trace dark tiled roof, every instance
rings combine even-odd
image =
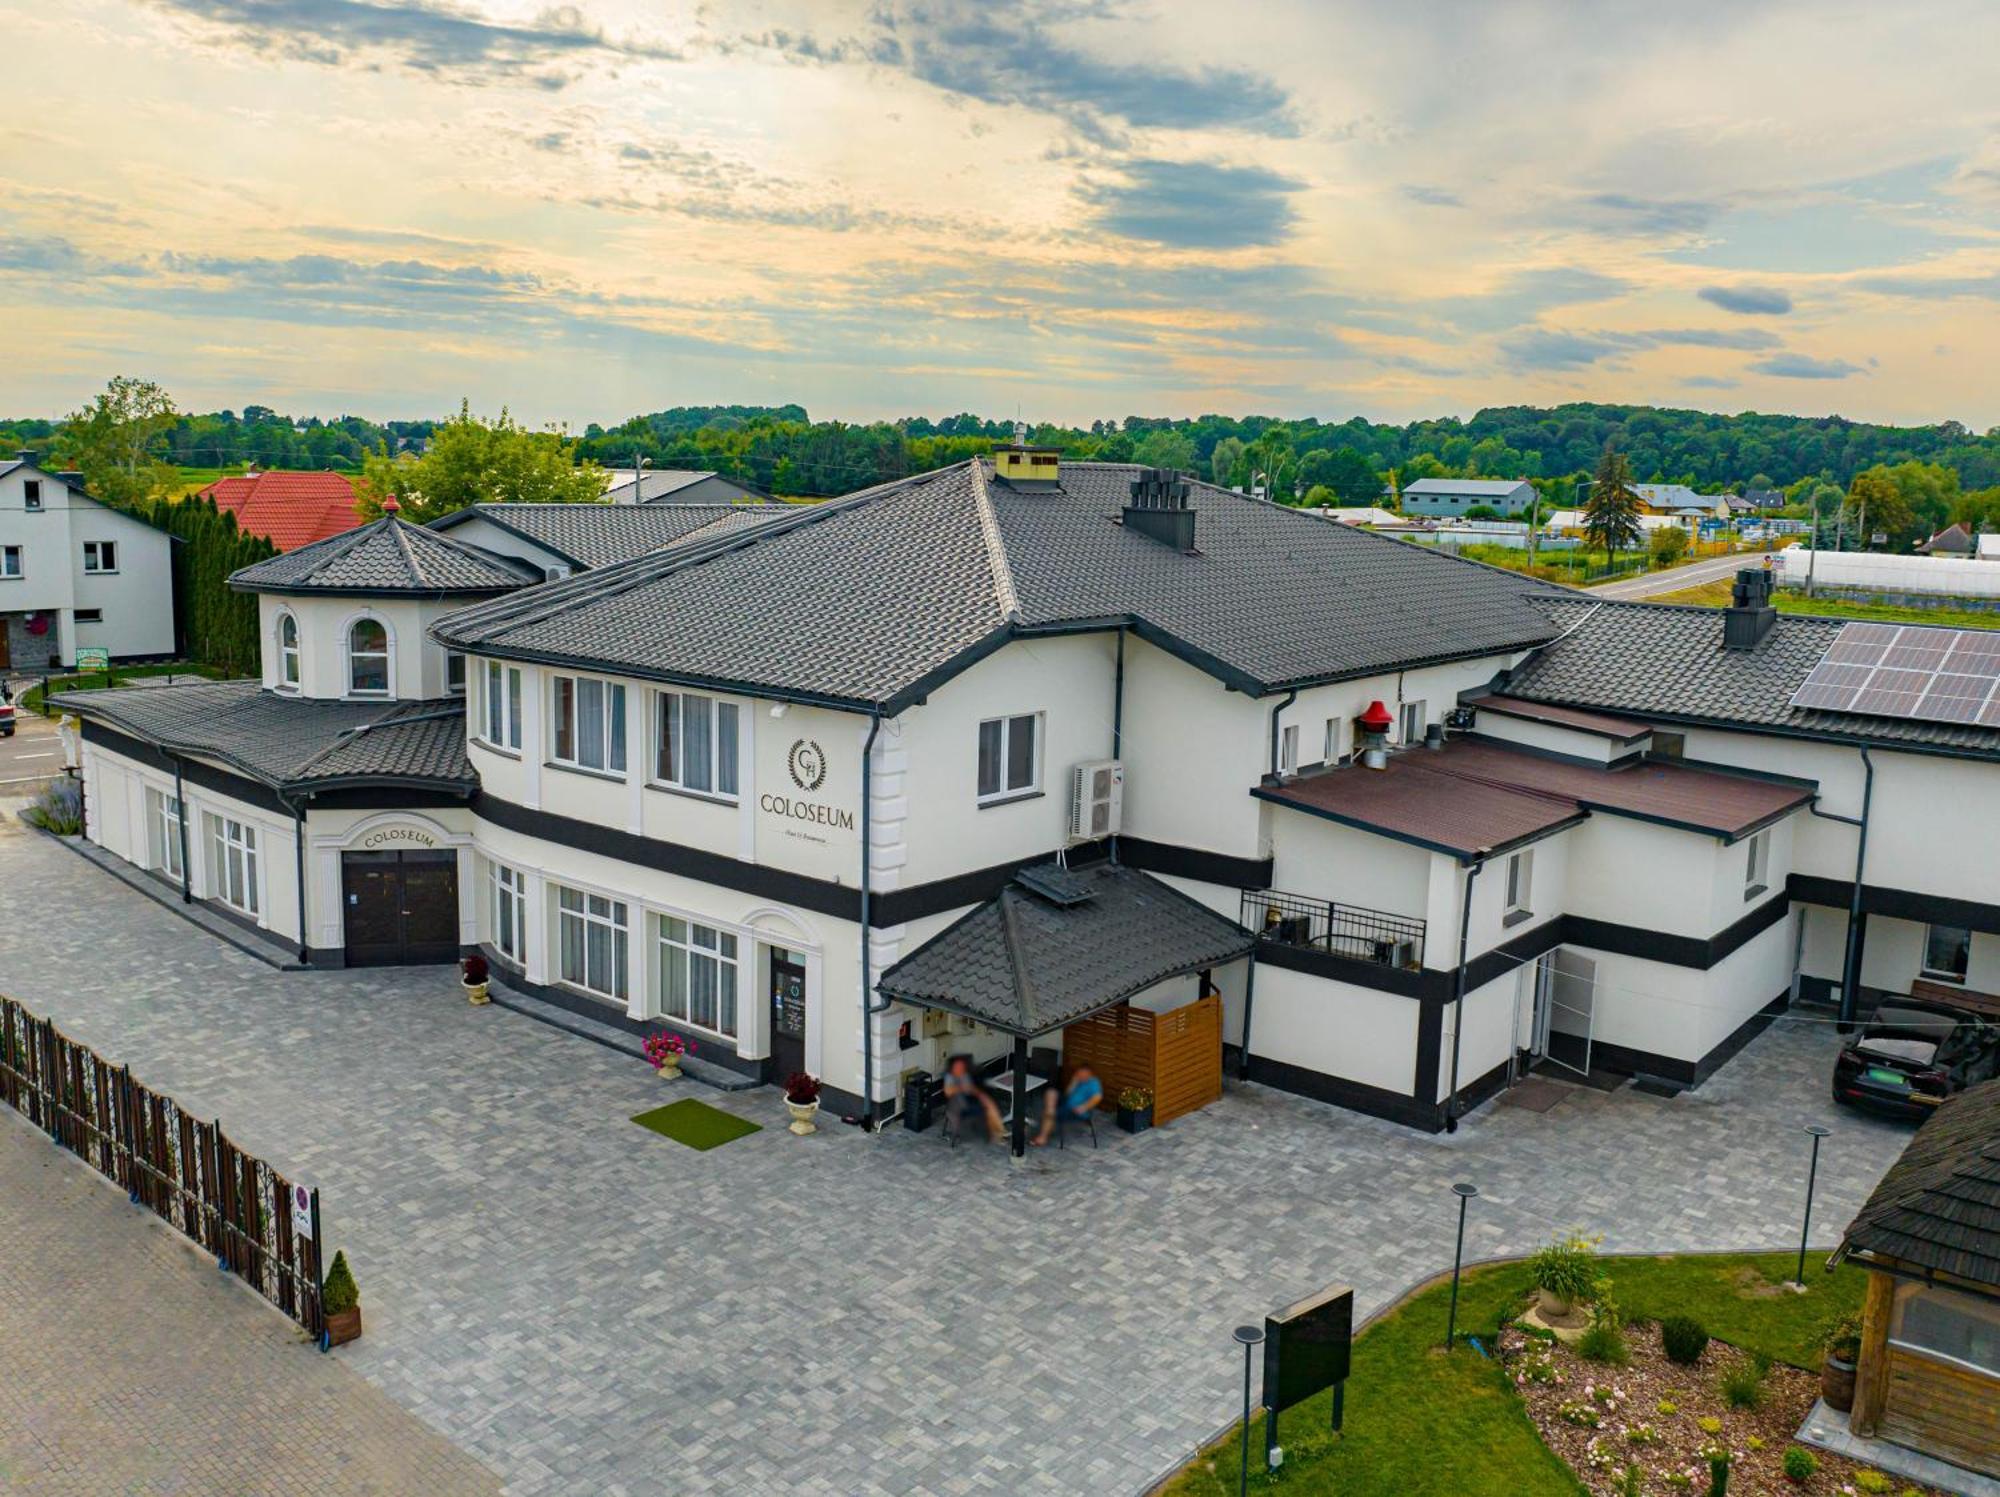
[[[1392,753],[1381,771],[1357,764],[1256,789],[1257,797],[1411,841],[1464,858],[1500,849],[1573,823],[1594,812],[1643,818],[1733,839],[1811,800],[1811,787],[1671,763],[1649,762],[1604,767],[1525,751],[1489,741],[1459,739],[1438,750],[1412,748]]]
[[[1488,694],[1462,699],[1462,705],[1499,715],[1569,728],[1588,734],[1625,742],[1647,735],[1651,731],[1645,723],[1566,707],[1525,701],[1503,695]]]
[[[1991,1080],[1962,1092],[1942,1105],[1922,1126],[1847,1229],[1841,1251],[1859,1250],[2000,1289],[2000,1080]]]
[[[433,522],[432,529],[445,532],[466,520],[479,516],[587,570],[639,557],[693,536],[719,534],[797,512],[797,506],[778,504],[477,504]]]
[[[1195,483],[1196,551],[1187,555],[1118,523],[1136,467],[1093,463],[1064,464],[1060,484],[1014,488],[981,459],[845,497],[729,535],[688,542],[667,552],[454,614],[433,632],[453,647],[795,696],[842,705],[900,707],[1007,635],[1121,623],[1253,694],[1437,660],[1504,652],[1553,637],[1556,628],[1526,600],[1545,585],[1254,499]]]
[[[55,705],[167,750],[215,760],[275,788],[292,789],[358,779],[471,789],[477,782],[465,751],[465,711],[463,701],[396,702],[308,699],[266,691],[255,681],[202,682],[57,694]]]
[[[524,563],[489,552],[391,514],[362,527],[253,564],[231,575],[230,585],[244,591],[381,595],[494,594],[540,580],[540,574]]]
[[[1661,720],[1683,720],[2000,757],[2000,729],[1792,708],[1790,699],[1838,635],[1845,620],[1780,613],[1755,649],[1731,652],[1722,647],[1724,609],[1576,598],[1572,595],[1547,605],[1553,618],[1567,633],[1517,666],[1504,687],[1507,696]]]
[[[1149,875],[1106,863],[1050,876],[1067,892],[1060,903],[1015,882],[884,972],[878,986],[884,995],[921,1006],[950,1009],[1017,1036],[1035,1038],[1127,999],[1160,982],[1243,957],[1256,945],[1251,933]]]

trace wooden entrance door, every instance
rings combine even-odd
[[[342,894],[346,962],[351,966],[428,964],[455,961],[459,953],[457,855],[450,851],[411,850],[342,854]]]
[[[775,955],[771,958],[771,1020],[772,1048],[771,1065],[774,1079],[781,1083],[793,1073],[805,1070],[806,974],[803,966]]]

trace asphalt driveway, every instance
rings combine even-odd
[[[0,985],[322,1190],[331,1237],[356,1266],[369,1331],[340,1357],[524,1493],[1134,1493],[1219,1428],[1240,1395],[1230,1327],[1336,1279],[1354,1283],[1367,1310],[1450,1261],[1454,1179],[1480,1185],[1467,1242],[1472,1256],[1524,1250],[1571,1224],[1605,1234],[1609,1250],[1779,1246],[1797,1239],[1808,1121],[1828,1122],[1815,1240],[1830,1243],[1908,1137],[1906,1129],[1834,1112],[1825,1085],[1836,1042],[1825,1025],[1781,1023],[1698,1091],[1672,1099],[1578,1090],[1547,1112],[1489,1104],[1451,1137],[1428,1137],[1254,1086],[1154,1133],[1009,1164],[1003,1153],[895,1130],[873,1140],[834,1123],[810,1139],[790,1137],[774,1091],[721,1095],[658,1080],[637,1061],[499,1008],[469,1009],[449,968],[281,975],[12,822],[0,834]],[[701,1154],[631,1125],[630,1114],[687,1094],[761,1121],[765,1131]]]

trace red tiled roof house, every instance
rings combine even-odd
[[[202,495],[213,498],[219,509],[234,514],[242,531],[268,537],[281,553],[347,532],[362,523],[356,491],[348,476],[334,472],[271,471],[223,478],[201,490]]]

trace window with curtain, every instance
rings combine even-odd
[[[977,794],[981,802],[1032,792],[1038,788],[1038,714],[1028,714],[982,721],[978,731]]]
[[[258,841],[255,827],[230,818],[211,816],[213,896],[223,903],[247,914],[256,915],[259,908],[258,872]]]
[[[485,741],[494,746],[518,751],[522,745],[522,671],[517,667],[508,667],[497,661],[487,661],[483,673],[483,712]]]
[[[559,676],[551,677],[551,725],[552,759],[558,763],[618,774],[626,770],[624,686],[593,678]]]
[[[287,612],[280,615],[278,626],[279,684],[281,689],[298,690],[301,683],[301,656],[299,630],[296,617]]]
[[[517,964],[525,962],[526,901],[524,877],[520,871],[496,863],[492,865],[493,910],[492,943],[498,952]]]
[[[732,1038],[738,1034],[739,947],[736,935],[670,916],[658,916],[657,994],[661,1016]]]
[[[738,706],[694,693],[656,693],[654,781],[681,789],[733,799],[738,794]]]
[[[560,971],[563,982],[603,997],[625,1003],[628,996],[628,912],[625,903],[567,888],[559,888]]]
[[[371,617],[356,620],[350,629],[348,643],[349,692],[356,695],[387,695],[390,689],[389,639],[385,625]]]
[[[149,792],[154,814],[155,867],[177,881],[184,877],[183,847],[181,819],[183,814],[182,804],[178,797],[157,792]]]

